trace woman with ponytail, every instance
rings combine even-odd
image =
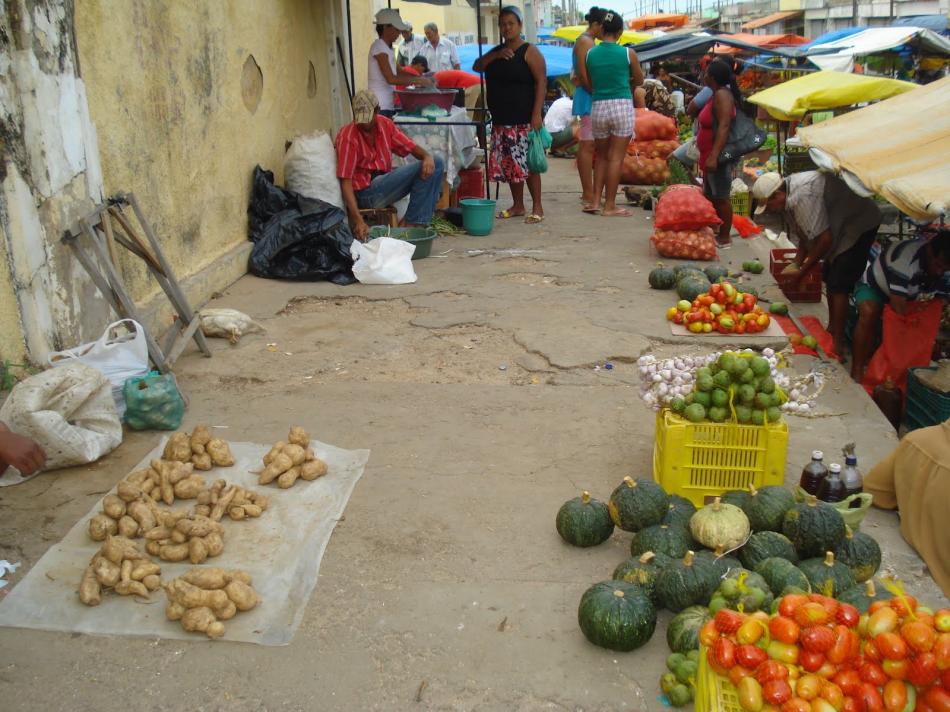
[[[735,174],[737,160],[723,163],[718,159],[727,142],[731,126],[735,118],[740,99],[735,76],[729,65],[720,59],[715,59],[708,66],[705,81],[713,92],[713,99],[706,103],[699,115],[699,130],[696,143],[700,153],[700,165],[703,170],[704,195],[714,204],[717,215],[722,221],[717,238],[717,244],[721,247],[731,247],[732,209],[730,199],[731,184]]]

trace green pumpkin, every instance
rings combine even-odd
[[[742,508],[748,500],[749,496],[749,490],[730,490],[723,493],[720,498],[723,503],[729,504]]]
[[[795,505],[795,498],[791,491],[781,486],[768,486],[758,489],[750,485],[750,495],[742,507],[749,520],[753,532],[766,531],[780,532],[782,529],[785,513]]]
[[[674,562],[674,559],[664,554],[649,551],[633,557],[618,565],[613,572],[612,578],[641,586],[650,598],[655,602],[655,580],[662,568]]]
[[[806,502],[797,504],[787,511],[784,518],[782,530],[792,543],[801,558],[822,557],[828,551],[833,551],[835,547],[845,537],[845,523],[840,513],[835,507],[820,501],[810,494]]]
[[[811,590],[810,583],[804,573],[791,561],[785,558],[771,557],[761,561],[754,567],[754,571],[764,579],[775,596],[785,595],[784,592],[790,587],[799,589],[807,592]]]
[[[686,654],[691,650],[698,650],[700,646],[699,639],[699,634],[703,625],[712,618],[706,606],[698,605],[688,607],[674,616],[667,627],[667,642],[670,650],[676,653]]]
[[[834,597],[854,587],[856,583],[850,568],[844,564],[835,560],[835,554],[829,550],[824,557],[808,559],[799,563],[799,567],[808,579],[814,591],[829,596]]]
[[[680,525],[671,526],[663,524],[642,528],[633,538],[631,542],[631,555],[635,556],[650,551],[664,554],[677,559],[682,558],[689,549],[696,548],[695,543],[690,535],[688,530]]]
[[[705,267],[703,271],[710,283],[716,283],[728,276],[728,269],[719,263],[717,263]]]
[[[651,637],[656,627],[656,609],[645,592],[639,586],[621,581],[612,580],[595,584],[582,595],[578,610],[578,622],[586,638],[595,645],[617,651],[630,651],[643,646]]]
[[[697,511],[690,520],[690,532],[695,540],[709,549],[715,549],[721,545],[725,551],[735,549],[744,544],[750,533],[749,520],[741,509],[733,505],[721,503],[721,499],[717,497],[711,504],[705,506]]]
[[[700,294],[707,292],[711,285],[708,279],[701,273],[688,273],[676,281],[676,290],[679,297],[691,302],[697,298]]]
[[[669,497],[660,485],[651,480],[641,479],[634,479],[628,476],[612,493],[608,505],[610,516],[616,526],[625,531],[636,532],[646,527],[660,523],[668,509]]]
[[[850,527],[846,527],[846,534],[844,539],[835,547],[834,552],[836,560],[849,567],[857,583],[861,583],[870,579],[880,568],[882,557],[880,546],[871,536],[860,531],[853,532]]]
[[[718,578],[722,578],[730,570],[736,568],[742,568],[741,562],[737,558],[725,554],[723,548],[719,547],[715,551],[704,549],[696,552],[696,558],[711,563],[713,566]]]
[[[771,557],[779,557],[794,562],[798,562],[798,556],[790,540],[782,534],[772,531],[760,531],[752,534],[747,542],[739,552],[739,557],[744,567],[754,571],[759,562]]]
[[[656,594],[658,603],[670,611],[678,612],[692,605],[706,604],[719,581],[715,567],[709,561],[697,560],[693,552],[689,550],[682,561],[675,562],[662,569],[656,579]]]
[[[691,273],[695,273],[704,274],[701,267],[694,263],[684,263],[675,265],[672,269],[674,280],[678,281],[682,277]]]
[[[668,510],[661,523],[672,526],[678,525],[688,529],[689,520],[696,511],[695,505],[689,500],[683,497],[676,495],[670,495]]]
[[[672,289],[675,285],[675,278],[672,269],[664,267],[659,267],[650,271],[648,277],[648,281],[651,288],[659,290],[667,290]]]
[[[876,588],[873,580],[870,579],[862,584],[858,584],[837,596],[839,601],[853,605],[862,613],[866,613],[871,604],[876,601],[885,601],[893,598],[893,594],[883,588]]]
[[[575,546],[584,547],[594,546],[602,543],[610,537],[614,529],[607,505],[591,497],[589,492],[585,491],[579,496],[564,503],[559,510],[556,517],[556,529],[564,541]]]

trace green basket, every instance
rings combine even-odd
[[[389,237],[406,241],[414,245],[416,249],[411,259],[414,260],[426,258],[431,254],[432,245],[438,234],[434,228],[374,226],[370,230],[370,238]]]
[[[916,376],[916,372],[927,370],[936,370],[936,367],[919,367],[908,370],[904,424],[908,431],[923,427],[927,427],[940,424],[950,418],[950,396],[933,390],[920,381]]]
[[[730,200],[734,214],[746,217],[750,217],[751,205],[751,194],[747,191],[734,193],[730,196]]]
[[[846,525],[854,531],[858,530],[873,501],[873,496],[865,491],[860,493],[851,495],[839,502],[830,503],[825,502],[839,511]],[[809,494],[798,485],[793,493],[797,502],[806,502]],[[860,502],[859,506],[854,507],[850,506],[856,501]]]

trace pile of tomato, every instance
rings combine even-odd
[[[675,306],[669,308],[666,315],[668,321],[686,326],[691,333],[710,333],[733,334],[758,333],[768,328],[770,317],[757,302],[757,297],[750,293],[744,293],[728,282],[712,284],[708,293],[700,294],[694,301],[682,300]]]
[[[917,604],[913,597],[905,596],[874,602],[864,616],[855,607],[818,594],[789,594],[780,600],[777,614],[771,617],[762,612],[747,615],[723,608],[701,629],[700,640],[705,649],[708,665],[717,673],[728,677],[735,687],[742,707],[747,712],[950,712],[950,608],[933,611]]]

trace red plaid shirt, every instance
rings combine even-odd
[[[370,144],[355,123],[350,123],[341,129],[336,140],[337,162],[337,175],[339,179],[351,178],[353,191],[359,191],[369,187],[374,173],[389,173],[392,169],[392,153],[403,157],[410,154],[416,145],[387,117],[377,116],[375,128],[375,144]]]

